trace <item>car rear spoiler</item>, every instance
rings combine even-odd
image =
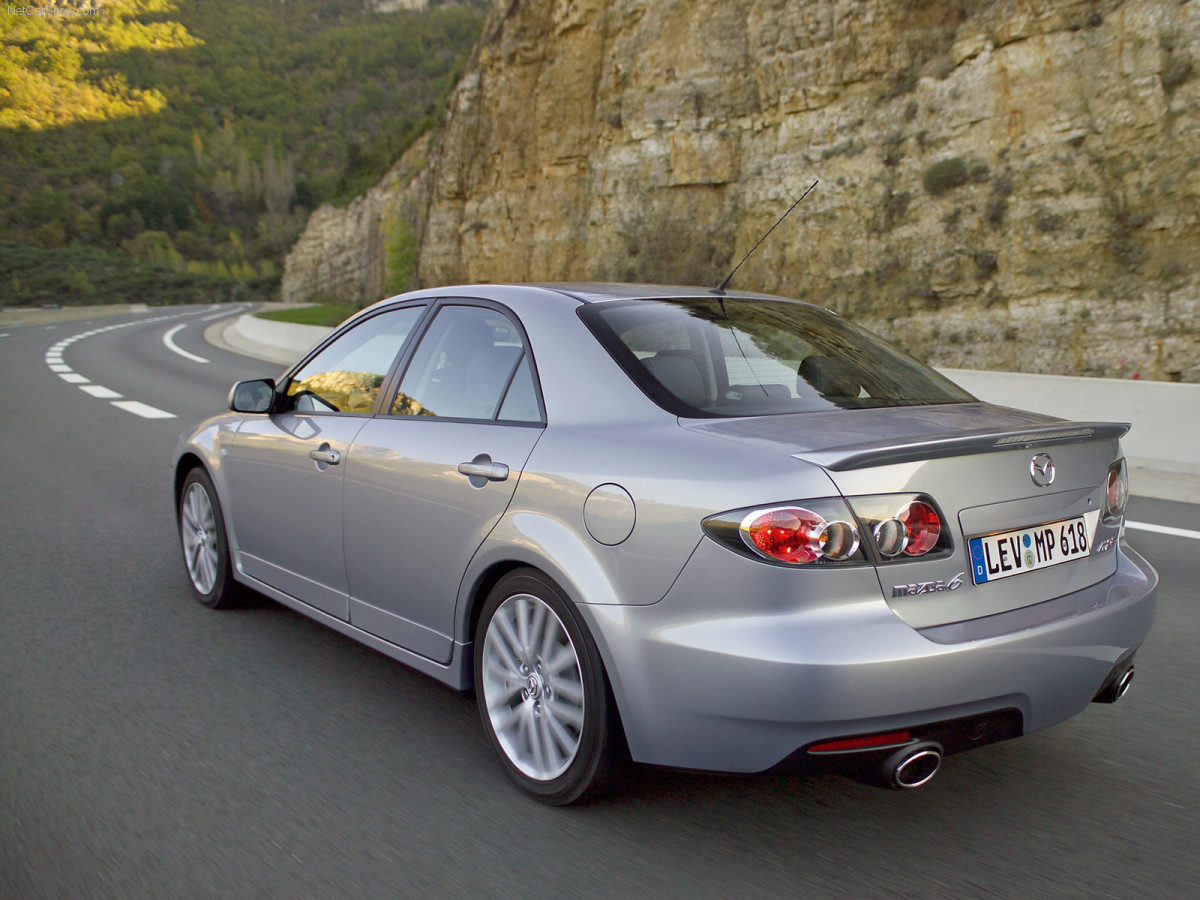
[[[928,435],[910,440],[865,442],[793,454],[794,458],[814,463],[832,471],[847,471],[884,465],[1016,449],[1027,449],[1046,444],[1065,444],[1108,439],[1119,439],[1130,430],[1130,423],[1084,422],[1065,422],[1057,425],[1032,427],[1018,426],[1000,429]]]

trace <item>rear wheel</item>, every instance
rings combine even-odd
[[[533,796],[549,804],[564,805],[595,796],[611,785],[623,755],[622,733],[610,687],[597,649],[570,602],[553,583],[532,569],[511,572],[499,581],[485,602],[477,631],[474,656],[476,692],[483,724],[510,777]]]
[[[228,545],[220,505],[210,478],[202,468],[194,468],[185,479],[180,493],[178,514],[181,543],[186,568],[197,600],[207,607],[219,609],[231,607],[237,603],[238,587],[232,576]]]

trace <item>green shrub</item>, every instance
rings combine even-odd
[[[356,311],[358,307],[352,303],[329,302],[308,306],[257,313],[258,318],[284,322],[331,327],[337,326]]]
[[[935,162],[925,170],[922,181],[926,192],[934,196],[939,196],[968,183],[971,178],[970,170],[966,162],[961,157],[954,157]]]
[[[384,223],[384,245],[386,261],[386,271],[385,290],[389,295],[401,293],[417,285],[416,267],[418,254],[418,242],[415,234],[404,218],[396,217]]]

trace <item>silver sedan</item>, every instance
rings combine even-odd
[[[1154,614],[1157,575],[1122,538],[1127,479],[1118,423],[1070,422],[979,402],[942,376],[828,310],[778,297],[677,287],[565,284],[437,288],[393,297],[356,315],[281,377],[235,384],[227,411],[183,437],[174,457],[174,487],[184,559],[199,602],[221,609],[249,587],[458,689],[475,691],[485,731],[510,777],[540,800],[563,805],[610,788],[627,761],[736,773],[781,769],[853,772],[896,787],[917,787],[932,778],[945,755],[1039,730],[1124,693]]]

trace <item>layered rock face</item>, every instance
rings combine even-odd
[[[388,249],[405,229],[419,242],[423,230],[430,189],[431,167],[428,160],[432,136],[426,135],[413,144],[377,185],[345,207],[323,205],[312,214],[304,231],[286,258],[281,291],[284,302],[331,299],[363,302],[383,298],[390,283],[398,289],[408,286],[388,277]]]
[[[814,179],[821,184],[740,270],[732,287],[772,291],[821,303],[862,322],[936,365],[1200,382],[1200,5],[1170,0],[571,0],[504,0],[493,11],[430,159],[418,270],[422,283],[603,279],[716,284]],[[352,240],[348,258],[375,259],[369,236]],[[304,241],[319,258],[330,248],[306,232]],[[319,210],[309,231],[327,227]]]

